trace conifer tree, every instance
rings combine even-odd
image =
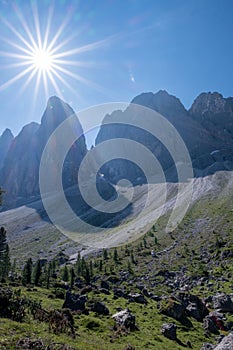
[[[70,284],[71,290],[73,288],[75,279],[75,274],[73,266],[70,271]]]
[[[89,264],[90,274],[91,279],[93,276],[93,263],[91,259]]]
[[[81,273],[81,256],[79,251],[77,258],[76,265],[76,269],[77,275],[80,275]]]
[[[33,279],[35,286],[39,286],[40,285],[40,281],[42,272],[42,268],[40,259],[38,259],[34,268],[33,273]]]
[[[69,271],[67,267],[67,266],[66,264],[63,270],[62,277],[62,279],[63,281],[68,282],[69,280]]]
[[[5,280],[8,276],[10,269],[10,256],[9,247],[7,241],[6,235],[6,231],[4,227],[1,227],[0,230],[0,280]]]
[[[23,269],[22,276],[22,284],[25,286],[32,283],[32,267],[33,265],[32,260],[33,259],[29,258],[26,263]]]
[[[113,260],[116,262],[118,261],[118,253],[116,247],[114,250]]]
[[[103,264],[102,258],[99,262],[99,271],[102,272]]]
[[[106,260],[108,259],[108,254],[107,249],[103,249],[103,259]]]

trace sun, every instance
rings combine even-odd
[[[41,84],[47,98],[55,92],[60,97],[64,99],[63,92],[65,88],[81,99],[81,96],[73,86],[72,80],[77,81],[103,93],[106,94],[106,90],[101,86],[94,82],[85,78],[82,74],[82,68],[86,68],[93,67],[93,63],[86,61],[81,61],[79,57],[81,53],[98,49],[110,43],[113,38],[111,37],[81,46],[77,45],[78,40],[71,46],[73,40],[78,38],[79,32],[73,33],[69,36],[65,37],[64,32],[70,20],[69,12],[59,27],[54,27],[52,21],[54,9],[55,8],[51,7],[46,18],[45,28],[42,30],[41,25],[42,19],[40,18],[37,6],[37,0],[31,2],[32,20],[34,24],[34,28],[24,15],[18,6],[14,3],[15,18],[19,18],[17,24],[10,22],[0,14],[0,21],[9,29],[9,37],[0,36],[0,40],[4,40],[4,47],[7,42],[10,51],[0,51],[0,56],[14,61],[1,68],[12,69],[14,75],[0,85],[0,91],[4,90],[19,80],[25,79],[18,94],[23,93],[33,80],[34,86],[33,94],[35,100],[40,89],[41,92]],[[16,74],[15,68],[19,71]]]
[[[33,68],[34,68],[39,71],[47,73],[51,72],[53,67],[54,61],[52,53],[48,50],[44,49],[36,49],[32,54],[32,59],[31,57],[32,63],[31,61]]]

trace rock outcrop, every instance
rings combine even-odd
[[[135,328],[135,316],[131,313],[129,309],[125,309],[113,315],[112,317],[116,322],[119,326],[123,326],[126,328],[130,328],[128,329],[134,330]]]
[[[67,291],[65,299],[63,306],[63,308],[67,308],[73,311],[82,311],[82,313],[85,309],[85,304],[87,300],[87,298],[85,295],[73,294],[69,291]]]
[[[0,137],[0,169],[1,169],[4,163],[5,159],[10,147],[12,142],[13,142],[14,138],[14,137],[10,129],[6,129],[2,134]]]
[[[72,108],[57,97],[53,96],[48,101],[47,106],[41,120],[41,125],[33,122],[25,126],[19,134],[11,143],[8,151],[5,157],[4,165],[0,173],[1,185],[7,191],[4,200],[6,207],[14,207],[18,205],[29,201],[39,195],[39,168],[41,156],[45,146],[49,138],[55,129],[65,120],[74,113]],[[77,170],[81,161],[87,152],[85,140],[83,134],[73,145],[66,157],[63,169],[63,184],[65,187],[70,186],[76,183]],[[82,132],[81,124],[77,120],[76,125],[78,132]],[[54,140],[54,153],[56,149],[59,140]]]
[[[161,335],[162,334],[167,338],[171,340],[177,340],[177,336],[176,332],[177,330],[177,326],[175,324],[171,323],[166,323],[164,324],[163,324],[160,331],[161,331]]]
[[[213,349],[215,350],[232,350],[233,348],[233,333],[230,333],[228,336],[224,337],[222,341]]]
[[[170,95],[165,91],[160,91],[155,94],[150,92],[141,94],[133,99],[132,103],[149,108],[160,113],[176,128],[186,145],[191,157],[195,171],[195,176],[204,176],[220,170],[233,170],[232,146],[233,124],[233,98],[224,99],[219,93],[204,93],[197,97],[189,111],[185,109],[179,99],[174,96]],[[104,118],[102,125],[96,139],[96,145],[110,139],[124,138],[136,141],[142,144],[154,154],[159,161],[165,173],[167,180],[172,181],[176,181],[176,177],[174,169],[175,165],[170,155],[165,146],[156,138],[144,130],[128,125],[116,124],[122,118],[132,112],[132,108],[130,107],[123,111],[116,111]],[[116,184],[121,178],[125,178],[134,183],[138,183],[146,181],[142,171],[133,163],[127,160],[121,159],[116,159],[110,161],[102,167],[102,171],[107,178]],[[115,124],[108,125],[104,125],[109,121]],[[143,118],[143,113],[141,113],[141,118]]]

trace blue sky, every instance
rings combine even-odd
[[[114,101],[128,101],[141,92],[164,89],[180,98],[188,109],[194,99],[201,91],[220,91],[225,97],[233,95],[232,79],[233,73],[233,23],[232,19],[233,9],[233,2],[229,0],[82,0],[78,1],[58,0],[54,1],[42,0],[37,2],[28,0],[20,1],[0,0],[0,104],[1,108],[0,133],[7,127],[11,128],[14,134],[18,133],[22,126],[31,121],[40,121],[48,96],[58,94],[77,111],[96,104]],[[34,19],[36,5],[43,44],[45,29],[51,12],[51,23],[48,38],[48,44],[56,34],[64,21],[67,20],[54,46],[55,47],[67,40],[58,53],[71,52],[64,59],[67,64],[58,64],[61,70],[57,71],[65,84],[55,76],[54,79],[57,89],[48,78],[48,92],[44,91],[43,80],[39,84],[36,92],[37,72],[25,88],[29,73],[13,83],[7,83],[24,70],[25,66],[11,66],[16,64],[23,63],[24,59],[11,56],[7,53],[22,54],[19,47],[25,47],[24,43],[10,27],[15,29],[19,35],[30,42],[22,23],[27,25],[32,36],[37,43]],[[77,49],[90,44],[87,48],[79,52]],[[19,13],[23,14],[24,20],[20,22]],[[70,73],[65,73],[64,68]]]

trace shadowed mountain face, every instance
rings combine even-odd
[[[158,112],[171,122],[183,139],[189,151],[194,167],[194,172],[196,176],[204,176],[219,170],[231,170],[233,167],[233,158],[231,152],[233,144],[233,98],[223,98],[223,96],[217,93],[203,93],[198,96],[194,102],[190,110],[186,110],[178,98],[170,95],[165,91],[160,91],[156,94],[150,93],[144,93],[134,98],[132,103],[144,106],[154,110]],[[159,161],[165,171],[166,177],[168,181],[177,181],[174,164],[170,155],[164,146],[160,141],[146,132],[131,126],[121,125],[104,125],[104,120],[96,139],[96,145],[106,140],[117,138],[124,138],[134,140],[140,142],[152,151]],[[137,166],[123,159],[117,159],[109,162],[102,167],[102,171],[109,180],[116,182],[122,178],[127,178],[134,183],[139,179],[143,179],[143,173]],[[112,116],[105,116],[110,120],[117,120],[125,112],[114,112]]]
[[[173,124],[183,139],[190,153],[196,176],[203,176],[214,173],[219,170],[233,170],[232,144],[233,130],[233,98],[224,98],[220,93],[202,93],[195,100],[190,110],[186,110],[178,98],[170,95],[164,90],[157,93],[144,93],[134,98],[132,103],[150,108],[160,113]],[[74,112],[70,106],[54,96],[49,99],[40,124],[32,123],[25,126],[15,139],[8,128],[0,138],[0,184],[7,192],[4,198],[5,208],[11,208],[35,200],[39,195],[39,186],[38,182],[40,159],[45,146],[53,131]],[[114,120],[129,112],[130,107],[125,111],[116,111],[111,115],[105,117],[96,139],[96,144],[114,138],[125,138],[137,141],[154,153],[165,171],[167,181],[178,181],[174,161],[164,145],[156,138],[141,129],[124,125],[104,125],[104,120],[113,118]],[[127,178],[134,183],[144,182],[143,173],[134,163],[121,159],[117,159],[109,162],[102,167],[101,172],[106,176],[102,179],[96,179],[99,192],[103,194],[106,199],[111,197],[114,193],[112,186],[104,180],[115,183],[122,178]],[[77,184],[77,173],[80,163],[87,152],[85,137],[81,136],[71,148],[66,157],[63,169],[63,183],[65,189]],[[54,153],[56,150],[58,140],[54,140]],[[78,129],[82,132],[82,127],[77,120]],[[80,207],[73,209],[79,213]],[[56,174],[56,165],[54,170]]]
[[[6,129],[0,137],[0,169],[2,168],[5,159],[11,144],[14,138],[13,134],[12,133],[9,129]]]
[[[39,186],[38,182],[40,161],[43,150],[51,134],[65,119],[74,114],[74,112],[70,106],[54,96],[49,99],[44,113],[40,125],[34,122],[25,126],[19,134],[12,142],[5,157],[5,161],[0,173],[1,182],[1,186],[7,191],[4,199],[6,207],[14,207],[20,204],[28,201],[39,195]],[[84,136],[81,136],[75,143],[71,150],[68,154],[66,158],[64,167],[69,175],[65,176],[64,183],[65,186],[75,184],[76,170],[87,151]],[[56,140],[54,140],[54,152],[56,152]],[[82,131],[80,123],[77,127]]]

